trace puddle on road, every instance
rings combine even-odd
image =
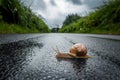
[[[41,49],[40,48],[44,46],[42,43],[38,43],[30,39],[26,40],[22,40],[17,42],[14,42],[6,44],[1,44],[0,47],[0,80],[13,79],[16,74],[20,72],[18,71],[21,71],[24,67],[26,65],[31,61],[32,56],[36,55],[35,54],[33,49],[37,47],[37,48]]]

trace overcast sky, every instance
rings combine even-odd
[[[37,15],[41,15],[41,16],[46,19],[44,20],[50,28],[55,27],[57,26],[55,25],[59,25],[59,27],[60,27],[68,14],[77,13],[79,15],[84,16],[88,14],[90,12],[95,10],[96,8],[97,7],[98,7],[104,4],[104,3],[102,2],[106,0],[20,0],[23,1],[26,6],[30,6],[30,7],[34,13],[35,12]]]

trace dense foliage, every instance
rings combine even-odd
[[[8,24],[11,26],[12,24],[19,25],[15,27],[18,28],[18,26],[21,26],[21,29],[29,29],[29,32],[48,32],[50,31],[48,27],[43,21],[42,19],[38,18],[39,17],[35,15],[31,10],[26,7],[21,3],[17,0],[0,0],[0,25],[1,23],[0,27],[8,28],[8,26],[3,26],[1,25]],[[3,28],[0,28],[1,29],[0,32],[1,34],[1,32],[4,33],[4,31],[2,31]],[[8,33],[10,32],[8,29]],[[15,32],[17,31],[12,31]],[[22,31],[21,32],[22,34]]]
[[[76,20],[81,19],[79,18],[81,17],[76,14],[71,14],[67,16],[65,21],[63,23],[63,27],[65,27],[67,25],[71,24],[73,22],[78,21]]]
[[[53,28],[52,27],[51,32],[56,33],[58,32],[59,28]]]
[[[98,9],[94,12],[90,13],[88,16],[80,18],[80,19],[65,26],[63,25],[61,29],[60,28],[59,32],[69,32],[84,33],[100,33],[107,34],[105,33],[110,34],[120,34],[120,7],[119,3],[120,5],[120,0],[111,0],[111,1],[105,4],[105,5]]]

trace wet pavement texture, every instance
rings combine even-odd
[[[25,34],[27,35],[22,34],[18,34],[14,35],[15,34],[5,35],[0,35],[0,80],[120,80],[120,37],[118,34],[117,36],[111,35],[99,35],[79,34],[58,34],[54,33],[56,34]],[[88,50],[88,54],[94,57],[86,59],[56,59],[55,54],[56,56],[55,50],[54,52],[53,47],[59,46],[58,47],[61,52],[69,52],[69,48],[76,43],[82,43],[86,45]]]

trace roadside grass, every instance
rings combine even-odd
[[[63,25],[61,29],[60,28],[59,32],[74,33],[85,33],[100,34],[120,34],[120,7],[119,3],[120,5],[120,0],[110,0],[109,2],[97,9],[93,12],[91,12],[88,16],[82,17],[76,21],[73,22],[68,25],[63,26],[65,25]]]
[[[47,24],[43,21],[43,17],[40,15],[36,15],[34,12],[33,13],[31,9],[27,7],[19,0],[0,0],[0,33],[37,33],[35,32],[39,33],[37,32],[41,33],[45,33],[50,32],[50,30]]]
[[[15,24],[9,24],[4,22],[0,22],[0,32],[1,34],[5,34],[8,33],[6,34],[11,33],[37,33],[41,31],[39,31],[33,27],[31,28],[33,29],[28,29],[30,28],[22,26]]]

